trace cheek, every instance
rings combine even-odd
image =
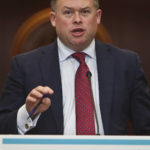
[[[66,30],[64,29],[68,28],[69,24],[67,20],[60,18],[59,18],[57,22],[57,24],[61,30]]]
[[[56,30],[57,34],[61,39],[63,42],[63,39],[69,37],[70,33],[69,34],[70,28],[70,24],[72,23],[67,23],[69,22],[63,19],[58,19],[56,24],[57,26],[56,25]]]
[[[92,18],[88,20],[86,24],[87,28],[91,31],[95,31],[97,27],[97,20]]]

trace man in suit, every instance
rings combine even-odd
[[[142,70],[138,56],[132,52],[120,49],[110,45],[95,40],[95,34],[101,19],[101,11],[99,8],[98,0],[51,0],[52,11],[50,14],[50,21],[55,28],[58,36],[57,40],[49,46],[42,47],[31,52],[14,57],[12,61],[12,66],[2,97],[1,96],[2,101],[0,105],[0,134],[58,134],[71,135],[76,134],[76,123],[75,80],[76,73],[80,64],[73,56],[74,53],[85,53],[85,61],[92,75],[91,79],[95,108],[95,125],[94,129],[96,134],[98,132],[102,135],[123,135],[127,134],[127,122],[129,119],[132,121],[134,129],[134,134],[150,134],[150,96],[143,70]],[[36,111],[30,118],[29,114],[41,100],[41,102]],[[48,97],[44,97],[45,93],[50,95]]]

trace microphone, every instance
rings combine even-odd
[[[95,135],[100,135],[99,128],[98,118],[95,105],[93,94],[91,83],[91,79],[92,73],[89,71],[87,71],[86,75],[88,79],[90,86],[91,95],[93,104],[95,117],[96,121],[97,129],[97,134]]]

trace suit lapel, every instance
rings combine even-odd
[[[109,128],[111,116],[111,112],[112,98],[113,78],[114,80],[114,59],[112,55],[107,46],[101,43],[96,42],[96,49],[97,61],[98,71],[100,95],[100,106],[102,118],[104,130],[104,133],[107,135],[109,132]]]
[[[51,46],[50,46],[43,50],[43,54],[42,58],[40,62],[40,67],[43,79],[44,86],[48,86],[52,88],[54,90],[54,94],[51,96],[50,97],[52,101],[51,106],[52,107],[50,107],[53,113],[57,126],[57,127],[59,134],[63,134],[63,116],[62,99],[62,93],[60,71],[59,61],[58,54],[57,46],[56,42]]]

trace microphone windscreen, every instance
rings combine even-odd
[[[89,71],[87,71],[86,75],[89,79],[92,75],[93,74]]]

